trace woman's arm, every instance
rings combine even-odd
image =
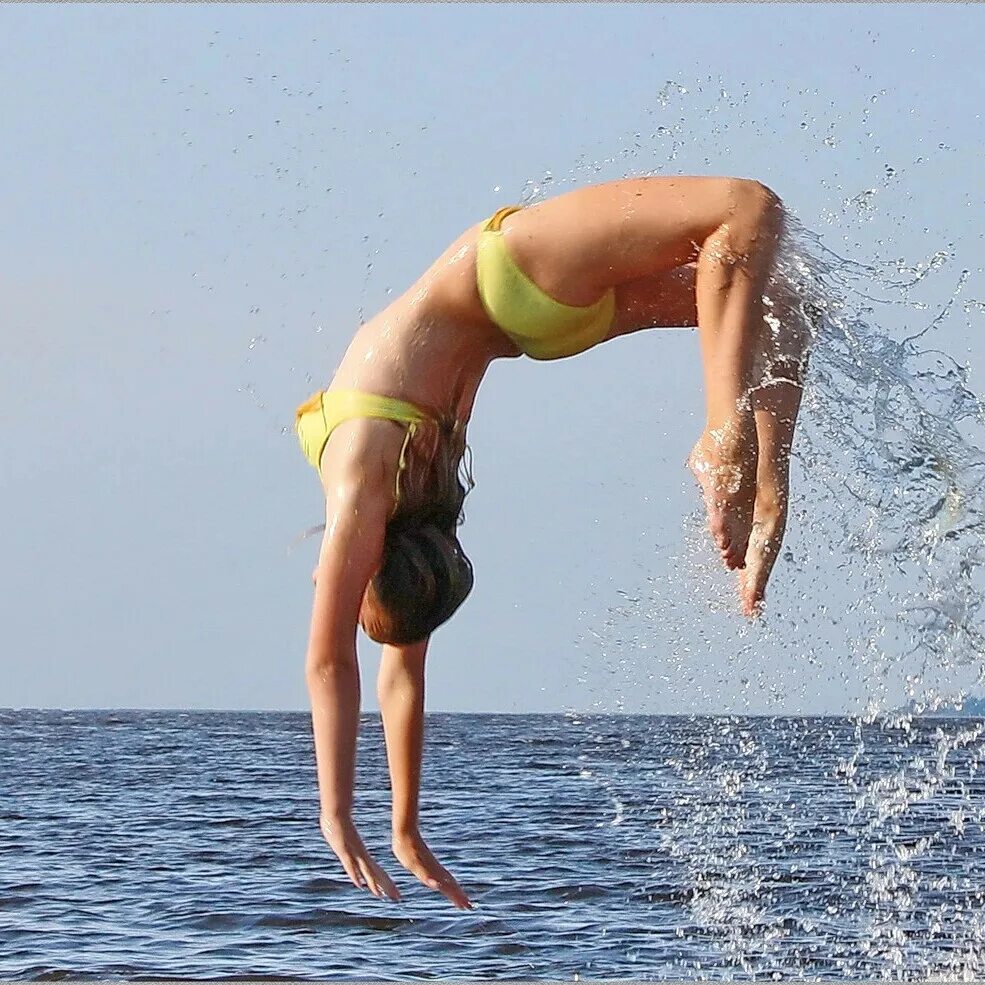
[[[365,471],[326,488],[326,530],[316,571],[314,602],[305,668],[311,708],[321,808],[320,824],[323,834],[355,885],[366,885],[374,895],[400,899],[395,885],[368,854],[351,819],[360,697],[359,671],[356,656],[356,631],[361,600],[366,586],[379,564],[390,501],[385,493],[385,475],[366,475]]]
[[[394,840],[418,831],[418,811],[424,732],[425,661],[428,644],[426,640],[409,646],[384,645],[377,683],[377,695],[384,726],[392,793],[392,833]]]
[[[392,847],[397,860],[425,885],[442,893],[460,909],[471,908],[471,902],[456,880],[435,858],[421,836],[418,825],[418,810],[424,734],[425,659],[428,644],[428,640],[405,646],[385,645],[376,688],[384,726],[393,800],[392,827]]]

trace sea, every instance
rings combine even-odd
[[[403,902],[382,901],[351,885],[320,834],[310,717],[304,713],[169,711],[0,711],[0,979],[510,979],[514,980],[683,979],[754,981],[811,978],[842,980],[968,980],[985,977],[985,719],[971,716],[739,717],[552,714],[428,714],[420,828],[430,846],[472,897],[476,909],[462,912],[402,871],[389,851],[389,792],[380,716],[361,718],[355,817],[369,849],[400,885]]]

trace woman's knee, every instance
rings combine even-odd
[[[724,213],[717,226],[704,242],[699,257],[699,264],[710,262],[751,269],[761,276],[769,269],[782,226],[783,208],[781,200],[770,188],[757,180],[738,178],[721,179],[726,183]]]
[[[784,209],[782,200],[773,190],[763,183],[754,179],[730,179],[733,183],[731,193],[733,208],[736,218],[741,218],[752,227],[758,230],[765,229],[778,232],[782,224]]]

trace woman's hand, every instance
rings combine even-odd
[[[355,826],[350,818],[328,819],[323,816],[320,822],[320,828],[325,839],[339,859],[353,884],[360,888],[365,887],[377,898],[387,897],[398,903],[401,899],[399,891],[391,879],[369,854]]]
[[[401,865],[426,886],[441,893],[459,909],[473,909],[473,904],[453,876],[436,859],[418,832],[394,836],[391,849]]]

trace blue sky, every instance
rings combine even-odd
[[[0,706],[301,708],[314,541],[289,552],[290,543],[321,514],[318,485],[289,432],[294,406],[327,380],[359,320],[412,280],[460,230],[503,203],[631,173],[729,173],[762,177],[839,253],[923,258],[948,243],[980,287],[982,192],[975,182],[983,139],[980,48],[985,12],[966,5],[247,5],[5,6],[0,14],[0,98],[5,134],[0,176],[7,194],[0,243],[3,331],[0,501],[4,510],[0,642]],[[478,480],[462,535],[477,570],[476,592],[457,618],[436,636],[429,667],[429,707],[438,710],[842,711],[866,700],[864,667],[828,675],[792,658],[798,630],[756,652],[753,685],[741,685],[730,670],[731,628],[682,582],[693,646],[654,637],[644,649],[609,645],[637,629],[608,612],[647,575],[670,580],[696,495],[681,465],[700,422],[701,396],[694,334],[649,332],[560,364],[509,363],[492,367],[470,429]],[[945,344],[980,377],[981,339],[956,336]],[[843,203],[871,187],[881,192],[874,214],[856,222]],[[376,653],[363,650],[365,707],[372,709]],[[794,582],[776,594],[778,607],[810,587]]]

